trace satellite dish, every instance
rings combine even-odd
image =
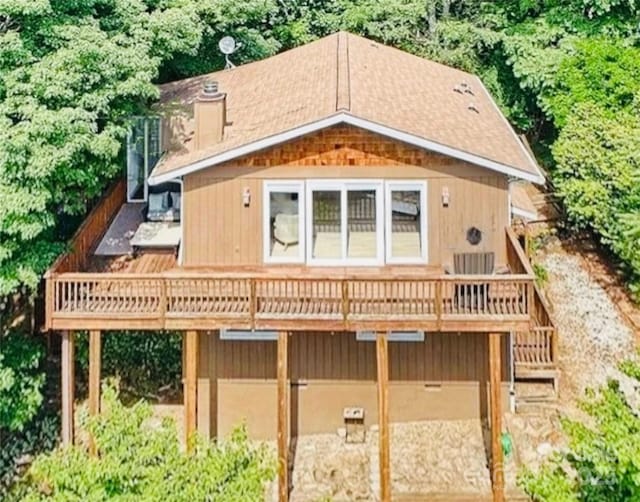
[[[236,44],[234,39],[230,36],[224,36],[219,42],[219,48],[222,53],[228,56],[234,52],[236,48]]]

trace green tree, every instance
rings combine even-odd
[[[0,335],[0,435],[4,431],[14,432],[23,430],[25,426],[36,414],[43,400],[42,389],[44,382],[44,373],[41,367],[43,353],[42,348],[39,344],[21,334],[14,333],[6,336]]]
[[[179,443],[175,424],[168,419],[157,425],[152,422],[150,406],[142,401],[129,408],[119,403],[117,391],[113,385],[105,385],[104,390],[104,412],[97,417],[81,416],[80,425],[94,436],[99,456],[92,456],[81,446],[62,448],[41,456],[35,460],[26,478],[15,488],[9,499],[27,502],[42,501],[101,501],[105,500],[186,501],[260,501],[264,499],[265,485],[275,474],[274,462],[265,446],[251,445],[243,428],[235,431],[228,440],[211,443],[196,436],[192,438],[194,445],[193,455],[185,453]]]
[[[581,406],[590,418],[589,424],[567,419],[563,419],[563,428],[569,440],[569,445],[566,451],[558,453],[537,474],[527,470],[519,478],[520,484],[535,501],[556,502],[582,501],[586,502],[597,501],[618,502],[640,500],[640,421],[639,410],[630,404],[618,381],[610,380],[608,384],[597,392],[590,391]],[[636,363],[625,363],[621,369],[638,385],[640,376],[640,366]]]

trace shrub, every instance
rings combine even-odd
[[[24,427],[36,414],[43,401],[42,390],[45,376],[41,369],[43,353],[41,346],[32,339],[20,333],[11,333],[3,337],[0,333],[0,431],[21,431]]]
[[[620,502],[640,499],[640,417],[637,409],[630,404],[618,381],[611,381],[597,392],[590,391],[581,406],[591,418],[589,425],[564,418],[562,423],[569,440],[569,449],[558,453],[537,474],[527,470],[519,476],[519,483],[534,501],[595,501]],[[637,363],[627,362],[621,368],[637,387],[640,380],[640,367]]]
[[[166,386],[172,386],[178,389],[182,374],[182,351],[181,347],[182,339],[180,334],[169,332],[105,332],[102,338],[102,372],[104,377],[115,376],[120,380],[122,387],[132,394],[138,396],[153,394],[160,388]],[[85,333],[78,337],[77,344],[78,363],[81,369],[81,375],[86,376],[88,369],[88,337]]]
[[[266,482],[275,475],[274,462],[265,446],[251,445],[243,428],[237,429],[228,440],[213,443],[196,436],[192,438],[194,449],[192,455],[183,452],[179,443],[175,425],[169,418],[154,425],[150,405],[141,400],[131,407],[126,407],[119,401],[116,387],[108,383],[103,390],[103,414],[90,418],[84,409],[80,417],[80,426],[90,432],[95,439],[98,456],[91,456],[84,448],[77,446],[62,448],[37,458],[22,482],[13,490],[10,500],[30,502],[52,500],[76,501],[127,500],[162,501],[258,501],[263,500]]]

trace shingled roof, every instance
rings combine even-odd
[[[153,171],[150,182],[157,183],[233,159],[338,123],[347,123],[520,178],[542,183],[543,177],[537,163],[510,126],[478,77],[345,32],[340,32],[261,61],[161,86],[160,109],[180,117],[181,138],[165,155]],[[221,91],[227,94],[227,123],[222,141],[208,148],[198,150],[194,148],[191,105],[200,93],[205,81],[216,80]]]

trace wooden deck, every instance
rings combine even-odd
[[[181,330],[230,328],[247,329],[269,329],[299,331],[414,330],[453,332],[516,332],[515,352],[517,363],[531,366],[554,363],[556,357],[555,332],[546,304],[535,284],[533,270],[512,230],[507,228],[507,257],[510,273],[487,275],[448,275],[438,266],[397,266],[365,268],[286,266],[193,269],[177,267],[172,253],[146,253],[136,257],[120,257],[97,264],[90,256],[91,244],[98,242],[118,208],[117,199],[123,197],[123,189],[116,187],[96,207],[71,243],[71,251],[59,259],[46,275],[46,328],[58,330],[161,329]]]

